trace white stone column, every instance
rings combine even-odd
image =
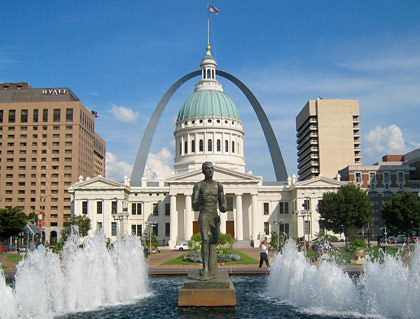
[[[252,208],[251,206],[252,213],[252,238],[254,242],[254,247],[258,247],[260,243],[258,239],[258,233],[259,229],[258,224],[258,207],[257,194],[252,194]]]
[[[176,201],[176,195],[170,195],[170,232],[169,247],[170,249],[174,249],[176,244],[178,225],[177,224]]]
[[[186,241],[190,240],[193,231],[192,228],[193,221],[192,206],[191,195],[185,195],[185,207],[184,226],[184,238]]]
[[[236,216],[235,221],[236,231],[235,235],[237,240],[243,240],[243,227],[244,229],[243,220],[242,200],[242,194],[237,194],[236,197]]]

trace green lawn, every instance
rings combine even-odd
[[[340,264],[349,264],[351,261],[351,253],[344,248],[335,248],[330,250],[329,255],[329,256],[334,257],[337,263]],[[377,247],[372,247],[370,248],[366,248],[366,256],[371,256],[372,260],[375,261],[379,256],[379,248]],[[398,253],[399,252],[399,248],[395,247],[386,247],[385,250],[387,254],[394,255]]]
[[[7,256],[7,258],[6,259],[13,262],[17,263],[22,260],[22,256],[18,254],[12,254],[14,255]]]
[[[160,265],[190,265],[194,263],[188,262],[183,261],[185,254],[183,254],[173,259],[164,262]]]
[[[239,255],[242,259],[238,261],[233,261],[225,263],[223,264],[227,265],[250,264],[258,264],[259,262],[258,260],[249,256],[241,251],[235,249],[235,253]],[[185,255],[186,254],[183,254],[173,259],[167,261],[161,264],[162,265],[187,265],[200,264],[198,263],[185,262],[183,259]]]

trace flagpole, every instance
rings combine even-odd
[[[210,24],[209,22],[210,18],[209,20],[210,13],[209,15],[210,11],[210,3],[209,1],[211,0],[208,0],[207,3],[207,38],[208,42],[207,40],[207,45],[210,45],[209,34],[209,24]]]

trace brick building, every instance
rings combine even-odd
[[[65,218],[71,215],[71,196],[67,191],[68,187],[77,181],[79,175],[90,177],[105,174],[105,142],[94,130],[95,114],[86,108],[69,88],[33,88],[27,83],[0,83],[0,208],[13,207],[19,207],[27,214],[34,212],[41,218],[38,225],[42,230],[44,238],[47,242],[54,242],[58,238],[61,227]]]
[[[373,206],[373,215],[369,229],[365,229],[365,233],[369,232],[374,238],[379,235],[382,235],[384,231],[384,223],[381,217],[380,210],[384,204],[388,201],[395,195],[403,191],[413,192],[417,196],[420,190],[420,185],[419,180],[413,179],[416,175],[416,167],[406,160],[406,155],[411,153],[404,155],[387,155],[383,156],[382,161],[371,165],[350,165],[339,171],[342,181],[349,181],[366,191]],[[409,156],[413,163],[416,162],[413,156]],[[420,161],[419,156],[416,161]]]

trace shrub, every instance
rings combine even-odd
[[[219,240],[216,246],[216,257],[218,262],[228,262],[234,260],[240,260],[239,256],[233,253],[233,247],[232,249],[233,241],[233,237],[229,234],[224,234],[220,233]],[[201,233],[197,233],[190,237],[191,239],[188,243],[189,248],[192,252],[184,257],[184,261],[200,262],[201,262],[201,243],[202,239],[201,237]],[[199,261],[197,256],[199,256]],[[210,236],[211,239],[211,233]]]
[[[361,239],[354,239],[348,244],[347,249],[348,251],[353,252],[354,252],[359,249],[366,249],[367,246],[366,245],[365,241]]]

